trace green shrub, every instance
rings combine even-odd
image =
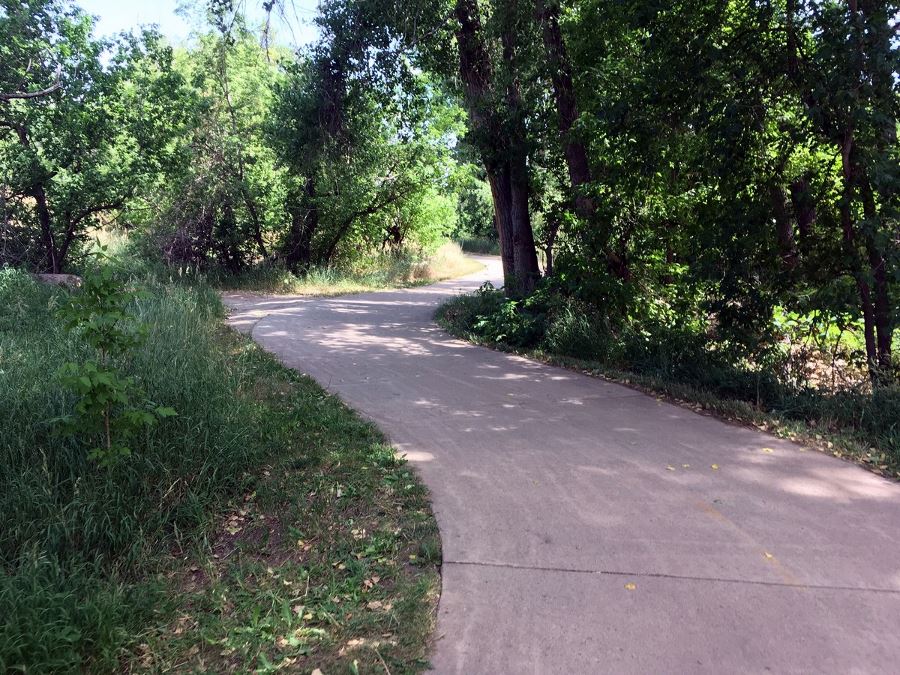
[[[496,291],[488,281],[474,294],[460,296],[440,307],[437,314],[437,318],[450,327],[455,334],[467,335],[476,335],[476,325],[482,317],[494,315],[504,305],[505,297],[501,291]]]
[[[132,453],[127,444],[144,427],[152,426],[160,419],[176,415],[174,409],[142,400],[136,379],[122,375],[121,364],[140,344],[146,333],[146,325],[139,323],[128,310],[139,294],[113,276],[113,269],[102,265],[89,267],[84,275],[82,286],[74,296],[58,313],[69,333],[88,344],[96,353],[83,362],[66,362],[60,370],[60,379],[63,385],[78,396],[73,413],[59,419],[60,425],[69,435],[86,437],[94,443],[88,454],[89,459],[97,460],[102,466],[109,466]],[[96,257],[99,263],[106,261],[105,248],[101,248]]]
[[[593,359],[617,362],[621,359],[621,347],[602,320],[593,309],[582,303],[573,301],[563,304],[555,310],[549,322],[542,346],[549,352],[576,358]]]

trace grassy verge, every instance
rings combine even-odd
[[[0,507],[0,671],[57,672],[314,670],[326,672],[414,672],[424,669],[438,588],[439,543],[426,492],[402,460],[397,459],[378,431],[310,380],[284,368],[248,340],[222,328],[222,307],[212,290],[141,282],[148,294],[133,308],[150,327],[150,334],[125,368],[155,402],[174,407],[179,413],[132,443],[134,455],[113,469],[103,470],[87,460],[85,444],[56,435],[50,420],[67,412],[75,401],[55,381],[55,371],[63,361],[85,357],[86,348],[61,330],[53,312],[65,300],[64,291],[38,286],[24,274],[0,271]]]
[[[428,257],[420,258],[407,253],[399,254],[381,254],[369,257],[350,266],[330,268],[314,268],[299,276],[279,266],[261,266],[238,276],[224,276],[216,281],[216,285],[225,290],[264,293],[325,296],[364,292],[389,288],[420,285],[471,274],[481,269],[482,264],[465,256],[462,249],[458,244],[450,242],[443,245]]]
[[[455,298],[439,308],[436,319],[451,334],[481,345],[514,353],[623,384],[680,405],[736,423],[751,426],[835,456],[858,462],[879,475],[900,479],[900,392],[894,386],[871,393],[851,391],[832,392],[798,391],[774,387],[770,381],[753,388],[754,373],[705,366],[700,355],[694,354],[695,362],[679,366],[679,351],[671,345],[661,344],[648,352],[646,345],[639,348],[644,359],[629,361],[621,356],[614,361],[581,356],[602,353],[606,347],[600,330],[569,310],[532,316],[525,312],[514,311],[495,291]],[[766,390],[761,401],[761,388]]]
[[[469,253],[489,255],[500,255],[500,246],[498,240],[476,237],[465,237],[457,240],[460,247],[463,252]]]

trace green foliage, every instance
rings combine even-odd
[[[643,298],[675,303],[683,316],[713,315],[718,346],[759,362],[763,351],[772,352],[783,327],[772,316],[782,310],[802,316],[837,316],[865,349],[874,376],[888,369],[896,312],[897,240],[890,233],[897,228],[897,144],[878,141],[877,136],[896,138],[897,79],[883,70],[897,61],[897,42],[885,37],[896,3],[861,8],[836,2],[757,6],[734,2],[677,3],[666,7],[637,2],[589,2],[562,18],[573,64],[592,64],[577,70],[581,131],[589,147],[594,174],[604,176],[589,187],[600,217],[565,221],[559,270],[561,285],[622,321],[637,315]],[[630,281],[620,290],[600,282],[610,248],[628,262]],[[870,191],[867,181],[894,188]]]
[[[279,245],[288,264],[295,269],[349,262],[381,247],[434,250],[456,225],[457,216],[451,196],[456,169],[450,146],[462,124],[459,108],[425,75],[412,73],[408,64],[402,76],[406,88],[401,97],[384,91],[385,84],[354,70],[353,53],[343,53],[341,41],[352,37],[341,33],[318,45],[311,59],[289,67],[287,80],[279,86],[269,134],[293,186],[290,224]]]
[[[504,295],[493,288],[490,284],[486,283],[478,292],[480,296],[479,309],[488,308],[493,310],[476,316],[473,331],[484,339],[494,343],[508,345],[512,347],[525,347],[535,344],[544,331],[545,316],[540,310],[533,311],[540,306],[534,296],[525,300],[506,299]]]
[[[459,192],[457,209],[459,214],[457,226],[453,234],[455,238],[470,239],[484,239],[492,241],[497,245],[497,238],[491,194],[489,185],[484,180],[478,180],[473,177],[464,183]]]
[[[420,544],[435,555],[435,525],[427,506],[427,494],[403,462],[387,452],[382,436],[309,379],[288,371],[250,341],[222,331],[222,308],[217,294],[205,286],[163,285],[151,279],[129,281],[140,297],[123,305],[136,324],[147,325],[146,334],[119,364],[122,377],[137,379],[150,399],[170,403],[180,414],[133,437],[131,458],[98,472],[78,439],[56,434],[46,420],[60,417],[75,406],[78,394],[57,386],[49,375],[67,362],[84,362],[94,349],[56,320],[59,310],[73,299],[67,291],[38,284],[27,273],[0,268],[0,501],[0,671],[107,673],[133,669],[173,669],[215,663],[250,670],[283,657],[268,627],[305,626],[320,634],[296,646],[320,663],[349,663],[339,649],[351,638],[376,638],[390,630],[398,642],[381,653],[396,673],[424,658],[437,583],[430,558],[412,566],[409,555],[421,557]],[[309,620],[293,612],[296,589],[281,583],[301,578],[296,568],[297,538],[326,542],[314,549],[302,584],[309,584]],[[261,538],[253,527],[234,538],[220,526],[225,514],[249,509],[286,528]],[[195,573],[183,568],[185,558],[221,566],[222,576],[208,586],[185,584]],[[361,582],[376,574],[384,582],[361,595]],[[374,598],[395,609],[376,613],[365,607]],[[224,641],[239,647],[232,658],[221,661]],[[180,616],[196,616],[198,622],[176,632]],[[215,555],[231,542],[235,549],[218,559]],[[360,655],[360,666],[369,666],[369,656]],[[236,601],[222,605],[222,592]],[[195,660],[198,644],[205,664]],[[116,332],[132,333],[121,324]]]
[[[100,442],[88,451],[88,457],[103,466],[110,466],[121,458],[132,455],[127,443],[140,431],[155,424],[160,419],[176,415],[174,409],[143,400],[135,380],[120,373],[117,364],[128,357],[146,335],[146,326],[138,323],[127,309],[141,294],[127,290],[122,282],[114,277],[112,269],[102,264],[105,260],[105,249],[101,248],[95,256],[97,265],[89,268],[83,278],[81,289],[68,304],[58,312],[67,330],[95,349],[100,361],[66,362],[59,370],[61,382],[78,396],[73,413],[58,420],[66,434]]]
[[[48,658],[46,669],[64,668],[63,663],[86,664],[104,672],[117,669],[119,649],[136,635],[141,622],[149,621],[160,598],[152,592],[153,581],[139,581],[176,542],[199,535],[216,504],[246,484],[245,472],[271,451],[251,404],[235,396],[246,371],[232,363],[215,339],[221,310],[213,292],[148,285],[147,294],[134,308],[140,321],[150,326],[146,339],[134,348],[132,358],[121,363],[122,377],[139,379],[149,398],[172,403],[181,414],[131,439],[132,457],[98,473],[79,439],[58,435],[46,421],[62,417],[74,408],[78,395],[54,384],[51,374],[68,362],[84,362],[92,350],[55,319],[58,309],[68,301],[67,293],[38,285],[25,274],[6,269],[0,275],[0,298],[5,309],[0,315],[0,445],[0,568],[0,589],[4,610],[0,660],[4,670],[22,663],[38,667]]]
[[[165,181],[140,198],[141,211],[134,209],[146,250],[172,265],[217,266],[233,274],[270,255],[269,246],[285,223],[286,176],[276,166],[275,154],[265,135],[273,103],[273,89],[283,75],[238,16],[228,31],[201,34],[195,46],[175,52],[174,67],[186,84],[184,103],[187,127],[177,140],[179,162],[173,165]]]
[[[135,194],[148,189],[172,164],[173,138],[178,135],[184,113],[181,77],[172,70],[172,55],[157,33],[146,32],[138,37],[123,36],[111,41],[91,38],[92,19],[66,1],[55,0],[30,0],[26,3],[6,2],[0,18],[0,181],[0,262],[60,273],[88,240],[87,232],[105,215],[124,207]],[[26,99],[17,95],[44,92]]]
[[[133,290],[127,289],[120,279],[116,278],[111,267],[104,264],[107,259],[105,249],[101,248],[94,256],[94,264],[87,268],[83,276],[80,289],[65,307],[60,309],[59,316],[65,327],[98,351],[103,360],[122,357],[139,344],[146,334],[146,326],[140,325],[127,309],[141,295]]]

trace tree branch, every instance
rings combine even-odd
[[[16,92],[6,93],[0,92],[0,101],[9,101],[15,99],[21,99],[28,100],[46,96],[56,91],[62,87],[61,79],[61,64],[57,66],[55,78],[55,82],[47,88],[38,91],[30,92]]]

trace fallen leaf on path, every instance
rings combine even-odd
[[[719,469],[719,465],[717,464],[712,464],[711,467],[712,470],[717,470]]]
[[[773,448],[765,447],[761,449],[763,451],[762,452],[771,454],[775,452]]]
[[[676,470],[674,466],[670,465],[668,465],[667,468],[668,471],[674,471]]]
[[[624,588],[627,590],[632,591],[636,589],[636,584],[632,582],[631,582],[624,584]]]

